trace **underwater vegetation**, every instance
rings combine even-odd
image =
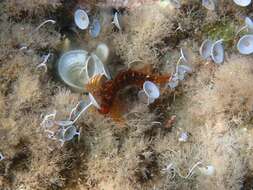
[[[0,190],[7,190],[151,190],[211,190],[215,189],[228,190],[250,190],[253,186],[253,113],[253,64],[253,4],[251,0],[98,0],[2,0],[0,4],[0,165]]]
[[[226,43],[226,46],[228,46],[228,48],[233,46],[234,42],[235,35],[236,31],[236,27],[235,27],[234,23],[227,21],[227,23],[220,21],[222,22],[213,23],[212,25],[204,26],[203,28],[203,32],[212,40],[216,40],[219,38],[223,39]]]

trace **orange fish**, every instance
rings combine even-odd
[[[150,75],[139,71],[135,71],[131,69],[127,69],[129,70],[122,71],[118,73],[116,77],[112,80],[108,80],[106,81],[104,77],[100,75],[101,76],[94,76],[86,86],[86,90],[91,93],[99,100],[100,106],[101,107],[98,111],[102,114],[108,114],[116,121],[123,121],[121,114],[120,115],[121,109],[121,105],[117,102],[116,104],[117,98],[117,96],[118,92],[128,86],[134,85],[140,88],[142,88],[143,85],[145,81],[150,81],[161,85],[165,84],[169,81],[170,77],[170,75],[160,75],[162,76],[154,75]]]

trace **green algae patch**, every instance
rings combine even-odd
[[[208,24],[203,27],[203,34],[205,34],[209,38],[214,41],[221,39],[225,40],[224,41],[225,46],[228,48],[232,47],[234,44],[234,40],[236,33],[236,27],[234,23],[232,22],[226,21],[228,22],[220,22],[220,21],[212,24]]]

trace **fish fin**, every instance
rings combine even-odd
[[[165,75],[155,76],[154,78],[154,82],[160,85],[164,85],[168,83],[170,80],[171,76],[168,74],[169,75]]]
[[[85,86],[86,91],[93,93],[96,91],[98,91],[103,85],[106,81],[107,80],[105,76],[100,74],[96,74],[98,75],[93,76]]]
[[[137,69],[136,71],[147,74],[152,74],[153,72],[153,66],[151,64],[147,64],[145,65],[141,68]]]
[[[124,126],[125,124],[125,120],[122,114],[124,110],[124,106],[125,107],[119,99],[120,98],[116,97],[110,109],[109,115],[113,120],[114,121],[120,126]]]

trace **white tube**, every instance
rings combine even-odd
[[[51,53],[49,53],[45,56],[44,60],[35,68],[37,69],[41,67],[42,67],[46,70],[44,71],[47,72],[47,65],[46,64],[48,60],[51,55]]]
[[[47,20],[43,22],[30,33],[31,34],[35,33],[37,31],[44,25],[45,25],[45,24],[50,22],[50,23],[54,24],[57,22],[54,20],[48,19],[50,20]]]
[[[242,31],[248,28],[246,25],[244,26],[240,29],[238,30],[235,36],[236,36]]]
[[[193,166],[189,171],[187,175],[185,176],[183,176],[178,170],[177,173],[180,177],[184,179],[189,179],[187,178],[191,177],[192,174],[194,169],[199,165],[203,163],[199,161],[200,162],[198,162],[194,165]]]

